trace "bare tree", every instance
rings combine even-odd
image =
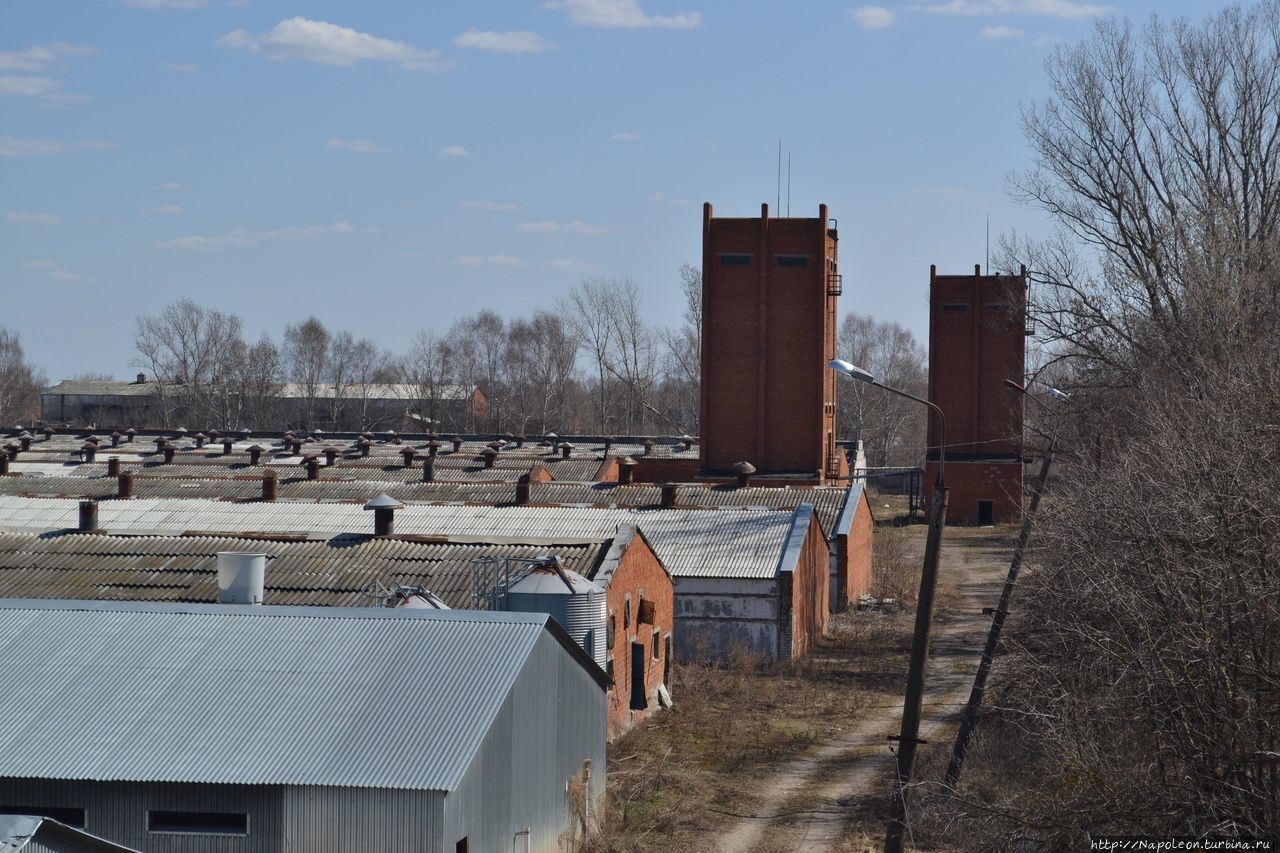
[[[163,426],[173,426],[175,418],[216,417],[221,408],[209,388],[215,378],[221,380],[220,370],[224,368],[230,352],[241,339],[241,322],[239,317],[199,305],[188,298],[168,305],[159,315],[138,317],[135,328],[136,364],[151,373],[157,383],[156,390]]]
[[[680,327],[664,330],[661,336],[664,346],[662,395],[664,399],[663,409],[668,419],[680,424],[683,429],[697,433],[700,413],[702,290],[701,270],[689,264],[680,267],[681,290],[685,300],[684,323]]]
[[[445,389],[452,381],[448,368],[448,353],[441,341],[429,330],[423,330],[416,335],[408,352],[397,363],[397,372],[400,382],[410,386],[414,398],[410,401],[411,411],[434,429],[441,427],[444,413],[440,408],[440,401]]]
[[[296,402],[305,427],[314,428],[323,384],[326,376],[330,345],[330,333],[316,317],[310,317],[302,323],[286,325],[284,333],[284,358],[288,379],[296,385],[298,396]]]
[[[0,423],[8,425],[30,418],[39,408],[39,394],[46,382],[43,373],[26,360],[18,333],[0,326]]]
[[[923,463],[926,437],[926,415],[916,404],[857,383],[843,383],[839,399],[838,423],[841,436],[862,438],[869,463],[874,466],[915,466]],[[927,396],[927,355],[910,331],[896,323],[878,321],[871,316],[850,312],[841,323],[838,344],[839,356],[866,369],[886,384],[919,396]]]
[[[348,408],[348,424],[361,431],[373,428],[378,417],[385,416],[387,412],[379,412],[374,408],[378,390],[387,386],[396,379],[391,364],[391,355],[367,338],[355,340],[350,349],[351,368],[349,382],[347,386],[350,404]]]

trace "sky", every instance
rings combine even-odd
[[[782,215],[813,216],[824,202],[838,223],[844,291],[840,306],[901,323],[926,340],[928,265],[950,274],[984,263],[988,216],[993,243],[1006,231],[1048,234],[1048,221],[1010,196],[1007,177],[1034,165],[1020,130],[1020,108],[1046,96],[1044,61],[1056,46],[1086,38],[1099,15],[1201,17],[1226,4],[1204,0],[1098,3],[1069,0],[944,0],[866,5],[810,0],[765,3],[742,0],[366,0],[0,0],[0,324],[19,331],[27,354],[52,380],[87,373],[132,377],[134,319],[182,298],[241,315],[249,339],[310,316],[401,353],[420,328],[444,331],[453,320],[487,308],[509,318],[548,308],[583,279],[633,279],[643,291],[645,316],[657,326],[680,323],[679,267],[700,261],[702,203],[710,201],[718,216],[758,216],[762,202],[777,216],[779,142],[782,148]]]

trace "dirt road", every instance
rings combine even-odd
[[[896,734],[901,723],[902,699],[886,696],[871,705],[854,727],[751,785],[753,789],[770,792],[765,807],[728,828],[718,841],[721,851],[849,851],[879,848],[883,826],[861,826],[855,816],[876,798],[888,798],[894,760],[887,735]],[[953,737],[957,713],[967,699],[991,618],[981,611],[996,604],[1010,559],[1011,533],[1006,530],[952,528],[945,531],[940,566],[940,595],[935,617],[922,714],[921,738],[935,742]],[[912,543],[922,550],[924,526],[912,528],[920,541]],[[856,613],[843,618],[861,618]]]

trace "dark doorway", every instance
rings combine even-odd
[[[978,524],[981,526],[989,526],[994,524],[994,501],[990,500],[978,500]]]
[[[645,683],[646,651],[643,643],[631,643],[631,687],[630,710],[643,710],[647,708],[647,700]]]

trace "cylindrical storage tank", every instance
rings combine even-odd
[[[572,571],[563,570],[563,576],[553,568],[537,567],[527,576],[511,587],[506,598],[508,610],[518,612],[549,613],[603,670],[606,664],[606,593],[601,587]]]
[[[216,556],[218,592],[218,602],[224,604],[262,604],[265,584],[265,571],[268,555],[234,552],[218,552]]]

